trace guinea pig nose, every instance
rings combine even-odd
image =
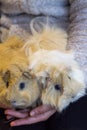
[[[59,84],[57,84],[54,86],[56,90],[60,90],[61,88]]]

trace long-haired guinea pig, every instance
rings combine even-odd
[[[67,51],[66,49],[67,39],[67,35],[66,31],[49,27],[46,26],[41,33],[40,33],[33,31],[33,35],[30,39],[24,46],[24,48],[29,60],[29,68],[36,76],[38,80],[40,87],[41,85],[43,89],[42,94],[42,100],[43,104],[49,104],[53,106],[55,106],[56,109],[61,112],[62,110],[68,106],[71,102],[75,101],[85,94],[85,88],[84,77],[82,72],[79,67],[79,66],[74,59],[74,56],[72,51]]]
[[[9,107],[11,106],[9,102],[8,100],[7,102],[6,95],[8,83],[10,76],[8,68],[9,68],[13,59],[14,62],[14,59],[15,55],[17,58],[17,55],[14,54],[24,45],[24,44],[22,40],[17,37],[13,36],[15,37],[12,37],[8,38],[5,42],[0,44],[0,105],[5,105],[3,106]]]
[[[48,104],[53,106],[60,112],[64,109],[71,103],[77,100],[81,97],[85,95],[85,86],[82,72],[77,68],[69,67],[67,67],[63,68],[60,72],[60,67],[59,70],[54,69],[56,70],[50,74],[51,73],[47,72],[47,77],[46,74],[45,75],[46,77],[42,76],[41,78],[42,80],[42,84],[45,86],[42,93],[42,100],[43,104]],[[44,83],[43,81],[44,78]]]
[[[29,75],[31,74],[28,74],[26,78],[24,75],[25,72],[29,73],[28,66],[29,66],[29,62],[27,57],[25,53],[22,49],[20,49],[24,44],[20,39],[16,37],[11,37],[13,38],[10,38],[4,43],[0,45],[0,78],[0,104],[3,104],[8,107],[26,107],[26,106],[34,104],[37,99],[38,98],[40,94],[40,90],[37,84],[36,79],[33,75],[32,77],[34,78],[28,78],[30,77]]]
[[[40,87],[41,85],[43,89],[42,94],[42,100],[43,104],[49,104],[53,106],[55,106],[56,109],[61,112],[62,110],[68,106],[71,102],[75,101],[84,95],[85,95],[85,87],[84,76],[77,63],[74,61],[72,53],[66,53],[55,51],[40,50],[33,54],[30,59],[30,65],[29,67],[33,72],[36,76],[38,80]],[[35,58],[36,56],[37,58],[37,59]]]

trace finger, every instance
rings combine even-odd
[[[23,119],[16,120],[10,123],[11,126],[15,126],[26,125],[32,124],[43,121],[47,120],[47,119],[55,113],[55,110],[50,110],[52,111],[49,111],[43,114],[38,115],[40,116],[31,117]]]
[[[24,118],[30,115],[29,114],[28,112],[22,112],[24,113],[17,111],[11,110],[7,110],[6,109],[5,114],[8,115],[18,118]]]
[[[7,115],[6,118],[8,120],[12,118],[13,118],[13,116]]]
[[[30,116],[34,116],[40,114],[41,114],[50,110],[51,110],[55,109],[51,106],[45,105],[41,105],[43,106],[39,106],[31,111],[30,114]]]

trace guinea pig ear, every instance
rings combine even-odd
[[[11,74],[10,76],[10,72],[11,71],[7,70],[2,77],[3,81],[5,82],[7,87],[9,86],[9,82],[10,78]]]
[[[25,71],[24,73],[23,71],[23,76],[29,79],[31,79],[31,77],[30,73]]]
[[[42,88],[46,88],[48,80],[49,79],[50,79],[49,73],[45,71],[46,72],[40,72],[37,77],[38,83]]]
[[[25,71],[24,73],[23,71],[23,76],[28,79],[31,79],[35,77],[34,75],[29,72]]]

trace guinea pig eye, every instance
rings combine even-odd
[[[57,84],[53,87],[55,87],[55,90],[60,91],[61,90],[61,86],[58,84]]]
[[[21,82],[19,86],[20,90],[23,90],[25,87],[25,83],[23,81],[22,84]]]

